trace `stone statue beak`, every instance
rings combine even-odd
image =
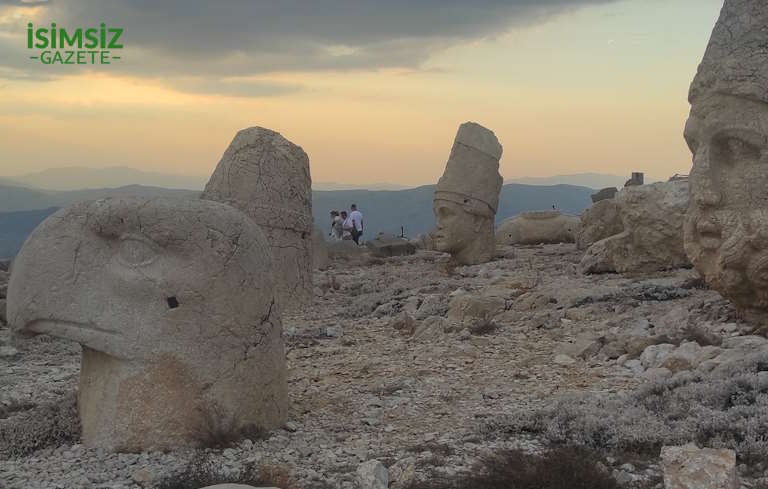
[[[87,260],[82,249],[82,236],[74,232],[50,232],[61,230],[56,226],[57,214],[39,226],[48,228],[45,233],[33,232],[15,259],[7,294],[7,317],[12,333],[19,338],[27,338],[40,334],[45,334],[77,342],[94,349],[108,353],[118,350],[120,332],[109,331],[93,323],[93,319],[82,315],[90,309],[79,303],[82,296],[76,292],[84,285],[78,283],[79,262]]]

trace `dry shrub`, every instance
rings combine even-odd
[[[414,445],[410,447],[405,450],[411,453],[419,453],[427,451],[440,456],[447,457],[453,455],[455,452],[454,448],[449,445],[441,443],[431,441]]]
[[[154,489],[197,489],[211,485],[226,484],[240,484],[258,487],[278,487],[282,489],[297,489],[296,483],[289,471],[286,467],[271,465],[258,465],[254,463],[245,464],[241,470],[235,474],[224,471],[220,463],[203,453],[197,455],[179,472],[163,479],[154,485]]]
[[[442,267],[442,271],[444,271],[447,276],[452,277],[456,275],[459,265],[454,259],[449,259]]]
[[[468,328],[469,331],[472,335],[479,336],[493,333],[500,328],[492,319],[485,318],[487,319],[480,319],[473,322]]]
[[[551,443],[577,445],[612,452],[627,452],[656,457],[662,445],[680,445],[693,442],[701,446],[734,449],[741,461],[748,464],[768,458],[768,376],[768,353],[758,353],[741,360],[719,367],[710,373],[682,372],[671,378],[647,383],[635,390],[621,394],[582,394],[565,397],[542,409],[531,411],[524,411],[487,421],[480,428],[482,434],[489,437],[513,433],[528,433],[543,437]]]
[[[697,343],[701,346],[721,346],[722,342],[722,337],[719,335],[714,333],[699,325],[689,324],[681,331],[681,341],[693,341]]]
[[[297,482],[288,468],[282,465],[268,464],[261,464],[258,469],[259,474],[262,481],[268,482],[267,486],[283,489],[295,489],[297,486]]]
[[[242,424],[234,415],[226,413],[220,406],[214,404],[201,411],[202,420],[196,431],[192,436],[200,448],[226,448],[231,447],[246,439],[253,441],[261,440],[268,437],[268,431],[261,427],[251,424]]]
[[[0,406],[0,419],[6,419],[18,412],[27,411],[37,406],[36,404],[29,401],[24,400],[20,401],[21,400],[13,399],[9,404]]]
[[[61,399],[37,406],[25,411],[19,412],[7,419],[0,420],[0,457],[8,457],[15,458],[27,455],[44,448],[61,446],[76,443],[80,438],[81,428],[77,408],[76,394],[72,392]]]
[[[413,481],[406,489],[616,489],[620,487],[607,471],[604,465],[594,452],[579,447],[561,447],[541,455],[532,455],[517,451],[504,451],[482,459],[467,473],[462,473],[452,477],[436,474],[431,475],[427,481]]]

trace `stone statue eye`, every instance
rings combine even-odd
[[[722,162],[727,164],[732,165],[742,162],[753,162],[759,160],[761,155],[761,149],[757,146],[746,141],[740,138],[727,136],[715,139],[713,146],[713,150],[717,159]]]
[[[157,258],[157,253],[153,246],[145,241],[134,237],[129,237],[121,240],[117,256],[119,261],[123,264],[130,267],[138,267],[145,266],[153,262]]]

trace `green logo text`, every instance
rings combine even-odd
[[[111,51],[123,49],[122,36],[124,32],[124,28],[108,27],[103,21],[99,27],[68,29],[59,26],[53,21],[49,27],[36,27],[30,22],[27,26],[27,49],[35,51],[36,55],[29,55],[30,59],[38,60],[44,64],[111,64],[113,60],[120,60],[122,56],[116,55]]]

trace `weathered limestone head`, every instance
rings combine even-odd
[[[312,295],[312,257],[311,253],[312,233],[311,183],[309,159],[303,149],[276,132],[262,127],[251,127],[238,132],[223,155],[205,188],[202,198],[229,204],[243,211],[257,223],[265,233],[275,260],[276,283],[283,305],[291,307],[310,303]]]
[[[523,212],[517,216],[504,220],[496,230],[496,242],[501,245],[571,243],[575,241],[575,236],[579,228],[580,220],[578,216],[565,215],[555,210]]]
[[[106,199],[72,206],[49,217],[30,236],[15,260],[8,293],[8,319],[15,334],[25,336],[43,333],[79,342],[83,349],[79,404],[84,444],[110,450],[135,451],[193,445],[208,415],[226,416],[239,422],[269,428],[281,424],[287,413],[287,391],[280,316],[275,303],[271,255],[265,237],[256,224],[239,211],[223,204],[200,200],[150,199]]]
[[[458,263],[467,265],[487,262],[492,258],[495,247],[494,234],[494,221],[503,180],[499,172],[499,162],[503,149],[493,132],[473,122],[466,122],[459,127],[444,173],[438,182],[435,193],[433,206],[436,219],[436,228],[433,235],[436,250],[450,253]]]
[[[690,259],[709,284],[743,310],[749,318],[764,322],[768,316],[768,47],[768,10],[764,0],[726,0],[697,74],[691,86],[689,97],[692,107],[684,134],[693,154],[693,167],[690,175],[691,197],[685,225],[685,248]]]

